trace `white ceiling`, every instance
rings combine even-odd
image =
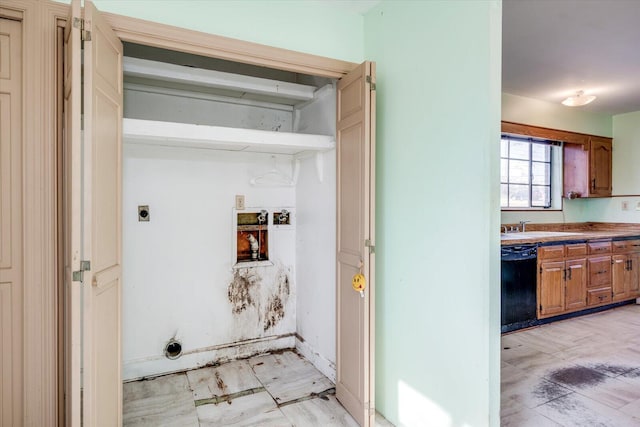
[[[584,90],[586,94],[596,95],[597,99],[587,106],[565,108],[578,108],[593,112],[612,114],[640,111],[640,0],[503,0],[503,43],[502,88],[503,92],[557,103],[579,90]]]

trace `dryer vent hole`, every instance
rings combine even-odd
[[[176,359],[181,356],[182,352],[182,346],[180,342],[174,340],[170,340],[165,347],[165,356],[169,359]]]

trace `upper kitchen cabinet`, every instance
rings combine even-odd
[[[501,128],[503,134],[510,134],[556,141],[564,142],[563,171],[564,179],[563,196],[568,198],[603,197],[610,197],[612,193],[612,139],[610,138],[579,133],[527,125],[503,121]]]
[[[564,196],[569,198],[582,197],[610,197],[612,193],[612,139],[598,136],[589,136],[588,141],[583,144],[566,143],[564,147]]]

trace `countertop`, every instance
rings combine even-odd
[[[640,238],[640,224],[634,223],[596,223],[590,222],[588,223],[552,224],[527,224],[525,232],[501,233],[501,245],[512,245],[516,244],[576,241],[601,240],[635,237]]]

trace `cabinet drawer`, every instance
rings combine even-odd
[[[610,285],[611,281],[611,256],[606,256],[602,257],[592,257],[588,259],[589,278],[588,285],[590,287],[602,287]]]
[[[588,244],[588,248],[589,254],[597,254],[610,253],[611,251],[611,242],[589,242]]]
[[[556,245],[554,246],[545,246],[539,247],[537,255],[539,260],[552,259],[560,258],[564,258],[565,254],[565,245]]]
[[[610,287],[605,288],[593,289],[587,291],[587,305],[591,306],[592,305],[598,305],[604,303],[611,302],[612,295],[611,294],[612,292]]]
[[[613,250],[614,253],[624,253],[629,252],[640,251],[640,240],[627,240],[625,241],[616,241],[612,242]]]
[[[571,257],[582,256],[587,254],[587,247],[586,243],[578,243],[576,244],[569,244],[565,245],[566,247],[566,256],[567,258]]]

